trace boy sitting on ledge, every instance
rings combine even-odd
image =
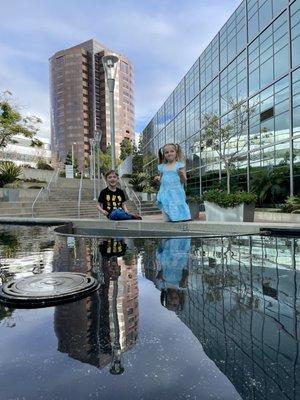
[[[131,219],[140,220],[142,219],[139,214],[135,214],[129,213],[125,204],[126,200],[125,194],[123,190],[117,187],[119,176],[117,172],[113,170],[109,170],[105,175],[107,187],[101,191],[98,200],[97,209],[110,220],[133,220]]]

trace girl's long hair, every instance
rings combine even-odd
[[[166,163],[166,161],[164,155],[164,148],[167,146],[173,146],[176,152],[176,161],[184,161],[184,157],[183,153],[179,144],[172,143],[168,143],[161,147],[158,152],[158,156],[159,164]]]

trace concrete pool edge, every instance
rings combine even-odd
[[[250,223],[242,222],[217,222],[195,221],[172,223],[152,220],[150,221],[145,220],[139,221],[113,221],[93,219],[57,218],[1,217],[0,218],[0,224],[29,225],[40,225],[55,226],[71,224],[74,229],[83,230],[88,233],[89,230],[94,232],[98,230],[100,234],[113,231],[117,234],[128,234],[132,232],[139,232],[138,236],[150,234],[157,236],[161,233],[171,235],[194,236],[206,234],[207,235],[236,235],[259,234],[263,231],[289,232],[291,234],[300,232],[300,223],[294,223],[254,222]]]

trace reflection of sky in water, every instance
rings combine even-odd
[[[0,307],[0,337],[2,345],[0,367],[1,399],[81,399],[85,398],[102,399],[188,399],[295,399],[299,396],[298,323],[298,288],[299,248],[297,238],[248,237],[215,239],[192,239],[190,243],[180,239],[126,239],[125,245],[119,240],[99,249],[100,242],[94,239],[55,237],[48,228],[2,227],[0,231],[11,235],[0,242],[1,275],[4,280],[32,274],[53,271],[77,271],[91,274],[101,281],[101,289],[87,298],[55,307],[31,310],[11,310]],[[121,376],[108,373],[114,358],[114,350],[119,345],[121,352],[121,361],[125,371]],[[111,252],[113,245],[120,250],[115,259]],[[167,302],[171,293],[173,302]]]

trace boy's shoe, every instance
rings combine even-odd
[[[138,214],[134,213],[133,215],[132,213],[133,219],[138,220],[142,220],[142,217]]]

